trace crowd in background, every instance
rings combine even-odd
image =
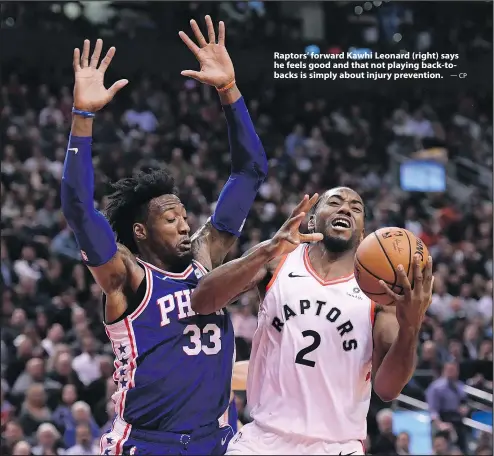
[[[390,168],[388,148],[406,139],[419,148],[436,145],[447,149],[450,157],[464,155],[484,166],[492,165],[492,101],[474,93],[416,92],[328,94],[310,100],[271,83],[264,86],[242,87],[257,131],[268,154],[270,170],[239,239],[226,259],[234,259],[252,246],[273,235],[305,192],[309,194],[339,185],[350,186],[360,193],[370,209],[365,227],[368,233],[382,226],[404,226],[425,241],[434,259],[434,298],[421,332],[417,373],[404,392],[428,403],[433,421],[433,447],[435,454],[493,454],[489,434],[474,435],[460,421],[473,412],[463,389],[464,383],[492,393],[492,258],[493,214],[492,200],[475,190],[468,204],[461,205],[446,194],[402,193]],[[114,391],[112,353],[102,322],[101,292],[81,263],[78,246],[60,211],[60,183],[72,109],[71,86],[55,80],[39,82],[39,75],[19,72],[3,76],[0,96],[1,192],[2,217],[1,228],[2,329],[1,340],[1,408],[2,454],[98,454],[97,439],[108,428],[114,412],[111,397]],[[95,205],[104,210],[110,183],[141,169],[167,166],[175,176],[193,233],[209,217],[230,169],[225,119],[215,92],[179,75],[164,80],[145,77],[131,81],[124,95],[97,115],[94,125]],[[393,435],[392,411],[374,397],[369,415],[368,453],[375,454],[409,454],[409,434]],[[256,293],[247,293],[230,307],[236,334],[237,360],[249,359],[259,302]],[[236,394],[240,422],[245,423],[250,420],[245,395]]]

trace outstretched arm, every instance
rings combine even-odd
[[[263,146],[255,130],[244,100],[235,82],[235,75],[232,62],[225,47],[225,27],[222,21],[219,25],[218,43],[216,44],[215,32],[211,18],[206,16],[209,43],[204,37],[195,21],[191,20],[191,26],[199,46],[194,43],[184,32],[180,32],[180,37],[193,53],[201,65],[200,71],[184,70],[182,75],[191,77],[203,83],[216,86],[227,122],[231,161],[231,174],[221,192],[213,215],[203,227],[196,232],[192,239],[195,258],[208,268],[212,269],[220,265],[236,239],[240,234],[248,214],[254,202],[258,190],[267,175],[268,163]]]
[[[381,285],[396,304],[396,308],[385,308],[377,314],[373,334],[374,343],[373,360],[374,379],[373,384],[376,394],[384,401],[391,401],[398,397],[402,390],[412,377],[415,367],[419,333],[425,313],[431,302],[432,286],[433,281],[432,272],[432,260],[430,256],[424,274],[421,273],[419,256],[414,256],[414,286],[413,290],[402,266],[398,267],[397,273],[404,290],[404,296],[395,295],[382,281]]]
[[[298,229],[305,215],[316,202],[319,195],[315,194],[310,200],[307,194],[300,204],[295,208],[290,217],[271,240],[266,241],[256,246],[245,256],[222,265],[202,278],[191,297],[191,305],[193,310],[200,314],[210,314],[224,307],[244,292],[252,288],[264,279],[268,272],[272,271],[274,263],[278,261],[280,257],[293,251],[300,243],[317,241],[322,239],[322,234],[301,234]]]
[[[74,100],[74,112],[71,132],[65,160],[61,186],[61,203],[63,212],[68,224],[74,233],[84,262],[89,268],[96,281],[107,295],[120,291],[128,278],[129,268],[131,268],[130,253],[127,249],[117,247],[113,232],[106,218],[94,208],[93,199],[94,195],[94,175],[91,146],[92,140],[92,130],[94,113],[106,105],[120,89],[127,84],[126,80],[117,81],[110,89],[106,89],[103,82],[104,74],[114,55],[116,49],[111,47],[98,68],[98,64],[102,49],[102,40],[97,41],[91,60],[89,60],[90,42],[85,40],[81,58],[79,49],[75,49],[73,62],[75,75]]]

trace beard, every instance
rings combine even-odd
[[[178,273],[184,272],[184,271],[191,263],[194,257],[192,251],[190,251],[180,255],[172,257],[169,261],[169,272]]]
[[[336,253],[343,253],[351,250],[355,247],[356,243],[355,234],[350,239],[346,240],[338,237],[328,236],[324,236],[323,242],[326,248],[329,252]]]

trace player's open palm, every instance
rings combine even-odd
[[[399,295],[395,293],[382,281],[380,283],[386,293],[393,299],[396,306],[396,315],[400,328],[417,332],[419,331],[425,316],[427,310],[431,304],[434,278],[432,274],[432,257],[428,257],[427,263],[424,271],[421,270],[421,260],[418,254],[414,256],[412,265],[414,269],[413,282],[413,289],[402,264],[397,269],[398,283],[403,289],[403,294]]]
[[[210,16],[205,17],[206,22],[209,42],[207,42],[195,20],[191,20],[190,23],[196,39],[199,46],[190,39],[187,34],[182,31],[179,32],[179,36],[192,52],[200,64],[200,71],[186,70],[182,71],[181,74],[195,79],[203,83],[211,85],[220,88],[225,86],[233,81],[235,77],[233,64],[225,46],[225,26],[223,22],[219,22],[218,33],[218,41],[216,44],[216,38],[215,31],[212,20]]]
[[[316,242],[323,239],[323,234],[319,233],[307,233],[309,234],[300,233],[300,226],[306,215],[315,204],[320,196],[316,193],[310,199],[308,195],[305,195],[303,199],[292,212],[289,218],[278,231],[272,239],[270,244],[273,250],[273,256],[275,257],[287,254],[296,249],[300,244],[310,242]]]
[[[78,48],[74,49],[73,64],[75,76],[74,97],[74,108],[85,111],[95,112],[101,109],[112,100],[116,93],[128,83],[127,79],[123,79],[116,82],[107,90],[104,85],[104,75],[115,54],[115,47],[110,48],[99,65],[99,62],[103,46],[102,39],[97,39],[91,58],[90,55],[90,43],[88,39],[84,41],[82,56]]]

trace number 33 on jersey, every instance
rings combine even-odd
[[[142,428],[165,429],[170,432],[179,432],[185,429],[194,429],[205,423],[212,423],[220,418],[229,405],[230,388],[234,351],[234,337],[231,321],[226,311],[222,310],[210,315],[198,315],[191,309],[190,296],[198,281],[207,271],[195,261],[181,274],[168,273],[140,260],[139,261],[145,272],[146,288],[145,297],[133,313],[122,320],[105,327],[111,339],[116,358],[114,379],[119,387],[113,397],[117,415],[126,422]],[[214,397],[216,401],[204,402],[206,397]]]

